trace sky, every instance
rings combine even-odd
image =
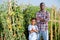
[[[60,8],[60,0],[17,0],[17,4],[19,5],[23,3],[24,4],[29,4],[29,3],[35,6],[39,6],[40,3],[43,2],[45,3],[47,7],[52,7],[52,5],[57,6],[55,7]],[[2,2],[2,0],[0,0],[0,5]]]
[[[55,7],[60,8],[60,0],[18,0],[18,4],[23,4],[21,3],[28,4],[29,3],[35,6],[39,6],[40,3],[43,2],[47,5],[45,6],[52,7],[52,5],[57,6]]]

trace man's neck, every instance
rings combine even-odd
[[[39,11],[45,12],[45,10],[41,10]]]

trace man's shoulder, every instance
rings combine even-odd
[[[40,14],[40,11],[37,11],[36,14]]]
[[[45,12],[49,14],[49,11],[47,11]]]
[[[39,11],[35,12],[38,13],[39,13]]]

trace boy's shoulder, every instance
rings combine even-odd
[[[31,26],[31,24],[27,25],[30,26]]]
[[[28,27],[31,27],[33,25],[29,24]]]
[[[34,26],[39,27],[37,25]]]
[[[28,26],[33,26],[31,24]],[[33,25],[36,26],[37,28],[37,25]]]

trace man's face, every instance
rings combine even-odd
[[[40,6],[41,10],[44,10],[45,8],[45,4],[41,4]]]

